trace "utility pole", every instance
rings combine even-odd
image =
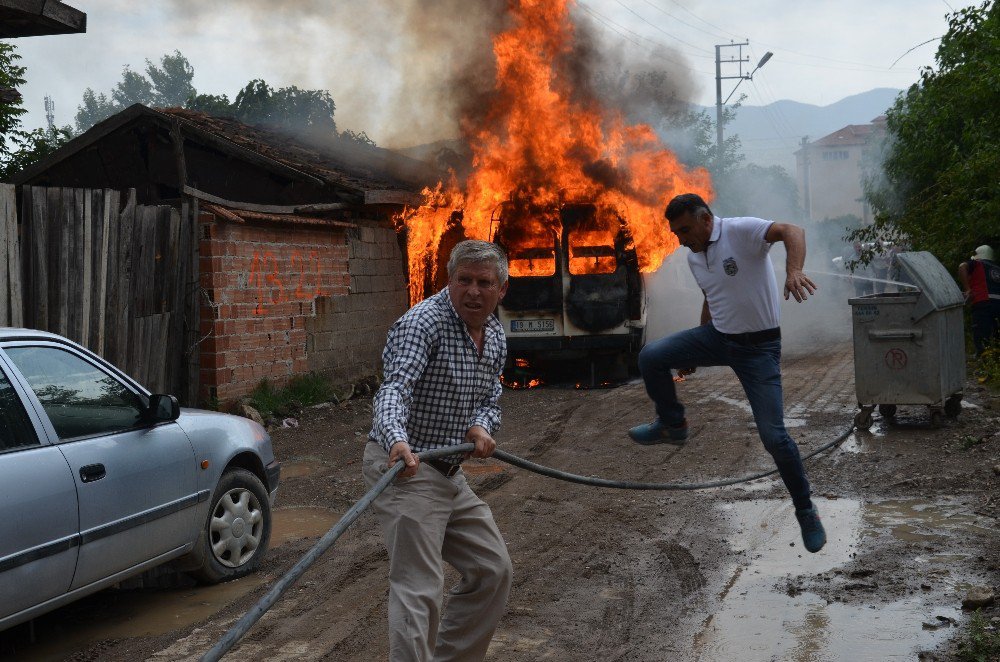
[[[48,129],[51,134],[55,129],[54,116],[54,102],[50,96],[46,95],[44,98],[44,104]]]
[[[723,156],[723,108],[743,80],[751,80],[754,73],[762,67],[773,55],[771,51],[766,52],[753,70],[748,73],[744,73],[744,63],[749,63],[751,58],[743,56],[743,47],[748,46],[750,41],[717,45],[715,46],[716,80],[717,153],[720,164]],[[739,79],[724,101],[722,98],[722,80]],[[722,66],[724,64],[736,64],[738,68],[738,75],[722,76]],[[722,60],[722,48],[738,48],[737,56]]]

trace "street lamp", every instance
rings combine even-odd
[[[717,99],[716,103],[717,117],[717,151],[719,160],[721,163],[723,152],[722,148],[723,138],[723,108],[735,92],[739,85],[745,80],[751,80],[754,74],[768,62],[774,54],[770,51],[766,52],[752,71],[746,74],[742,73],[742,63],[749,62],[749,58],[742,58],[742,46],[748,46],[749,42],[747,42],[716,45],[716,85]],[[721,49],[726,47],[738,47],[740,51],[738,58],[726,62],[738,62],[740,66],[740,74],[733,76],[722,76],[721,69],[722,62],[721,55]],[[738,81],[724,101],[722,99],[722,81],[727,79],[738,79]]]

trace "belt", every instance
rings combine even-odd
[[[759,331],[735,334],[722,333],[723,336],[732,341],[740,344],[747,345],[758,344],[781,339],[780,326],[773,328]]]
[[[451,478],[461,469],[461,465],[458,463],[453,463],[438,459],[429,459],[421,461],[432,467],[446,477]]]

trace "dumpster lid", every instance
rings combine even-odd
[[[901,252],[896,256],[901,268],[922,294],[913,311],[913,321],[921,319],[931,312],[964,305],[964,297],[948,271],[930,252],[924,251]]]

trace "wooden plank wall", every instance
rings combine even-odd
[[[99,354],[154,392],[185,395],[187,384],[184,335],[185,299],[190,261],[190,228],[178,209],[170,206],[137,206],[134,189],[127,193],[123,202],[120,192],[109,190],[31,187],[22,188],[22,221],[24,229],[24,326],[60,333]]]
[[[16,188],[12,185],[0,183],[0,273],[0,326],[19,327],[23,325],[22,291],[20,245],[16,207]]]

